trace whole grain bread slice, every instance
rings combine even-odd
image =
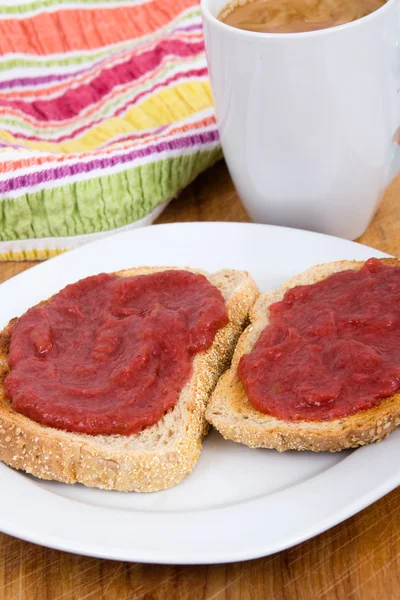
[[[159,422],[137,434],[128,436],[96,436],[71,433],[41,425],[12,410],[4,392],[3,382],[9,371],[7,359],[10,341],[9,324],[0,334],[0,460],[14,468],[23,470],[40,478],[72,484],[79,482],[87,486],[110,490],[148,492],[158,491],[176,485],[193,470],[201,452],[202,440],[208,426],[205,420],[205,407],[210,394],[223,370],[229,365],[237,340],[246,325],[250,308],[258,295],[258,287],[246,271],[222,270],[214,274],[203,273],[213,285],[219,288],[226,302],[230,322],[218,331],[211,347],[205,352],[197,354],[194,359],[192,377],[182,390],[177,403]],[[141,267],[118,272],[117,276],[130,277],[172,269],[177,267]]]
[[[394,430],[400,423],[400,393],[383,400],[374,407],[340,419],[322,422],[301,421],[291,422],[282,420],[257,411],[249,401],[237,373],[238,364],[242,355],[250,352],[269,321],[269,306],[273,303],[281,300],[287,290],[298,285],[306,285],[315,283],[338,271],[361,268],[364,263],[353,261],[341,261],[314,267],[284,283],[278,290],[260,294],[250,313],[250,324],[239,339],[230,368],[220,379],[207,407],[206,418],[225,438],[255,448],[272,448],[280,451],[291,450],[304,450],[336,452],[348,448],[353,448],[380,440]],[[385,264],[399,266],[400,260],[394,259],[382,259]]]

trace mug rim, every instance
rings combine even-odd
[[[273,33],[271,32],[257,32],[242,29],[228,25],[213,15],[208,5],[210,0],[201,0],[200,4],[202,15],[220,29],[230,34],[249,38],[269,40],[275,39],[277,40],[299,38],[303,39],[311,37],[318,37],[342,31],[353,28],[370,21],[377,17],[391,8],[399,0],[388,0],[382,7],[363,17],[338,26],[310,31],[300,32]],[[230,4],[228,0],[225,5]]]

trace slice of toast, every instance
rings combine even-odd
[[[7,326],[0,334],[0,460],[14,468],[26,471],[40,478],[72,484],[79,482],[88,486],[110,490],[148,492],[157,491],[174,486],[193,470],[201,452],[202,440],[208,428],[205,418],[205,407],[210,394],[223,370],[229,365],[237,340],[248,321],[249,311],[258,294],[258,288],[247,272],[222,270],[214,274],[203,273],[221,292],[226,302],[230,322],[218,331],[212,345],[207,351],[197,354],[193,361],[193,372],[190,380],[181,391],[177,404],[157,423],[134,435],[126,436],[115,435],[105,436],[70,433],[39,424],[12,410],[4,392],[3,382],[9,371],[7,358],[10,340]],[[129,277],[161,271],[175,267],[142,267],[117,272],[119,276]]]
[[[349,448],[353,448],[380,440],[394,430],[400,423],[400,393],[384,399],[374,407],[340,419],[320,422],[302,421],[291,422],[282,420],[257,411],[250,402],[238,377],[237,368],[241,356],[250,352],[269,321],[269,305],[282,299],[286,291],[295,286],[313,284],[336,272],[349,269],[356,270],[363,266],[363,262],[342,261],[314,267],[284,283],[279,290],[260,294],[250,313],[250,324],[239,339],[230,368],[220,379],[206,410],[206,418],[225,438],[255,448],[273,448],[279,451],[296,450],[329,451],[334,452]],[[394,259],[382,259],[385,264],[400,266],[400,260]]]

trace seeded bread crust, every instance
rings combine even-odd
[[[261,294],[250,312],[250,324],[239,339],[230,368],[220,379],[207,407],[206,418],[225,438],[255,448],[272,448],[279,451],[294,450],[328,451],[334,452],[349,448],[354,448],[373,442],[377,442],[390,433],[400,424],[400,394],[396,394],[380,402],[377,406],[337,420],[318,422],[301,421],[293,422],[281,420],[255,410],[247,396],[237,374],[238,363],[242,355],[250,352],[269,321],[269,305],[281,300],[286,291],[294,286],[313,284],[336,272],[350,269],[355,270],[361,268],[364,262],[350,261],[342,261],[314,267],[288,281],[278,290]],[[385,264],[399,266],[400,260],[394,259],[382,259]]]
[[[219,288],[225,298],[229,317],[229,324],[218,331],[211,347],[194,358],[192,378],[182,390],[177,404],[156,424],[135,435],[127,436],[94,436],[70,433],[39,424],[12,410],[4,392],[4,381],[9,371],[7,358],[10,344],[9,327],[14,320],[0,333],[0,460],[14,468],[25,471],[40,478],[73,484],[78,482],[90,487],[122,491],[152,492],[169,488],[177,484],[192,471],[200,455],[203,437],[208,427],[204,417],[206,402],[220,375],[229,363],[237,340],[247,322],[249,311],[258,295],[257,286],[247,272],[223,270],[213,274],[202,273]],[[177,267],[141,267],[117,272],[119,276],[127,277],[158,272]]]

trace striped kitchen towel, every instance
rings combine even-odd
[[[198,0],[26,0],[22,2],[0,0],[0,260],[45,258],[116,231],[150,223],[171,198],[221,156],[207,73]]]

